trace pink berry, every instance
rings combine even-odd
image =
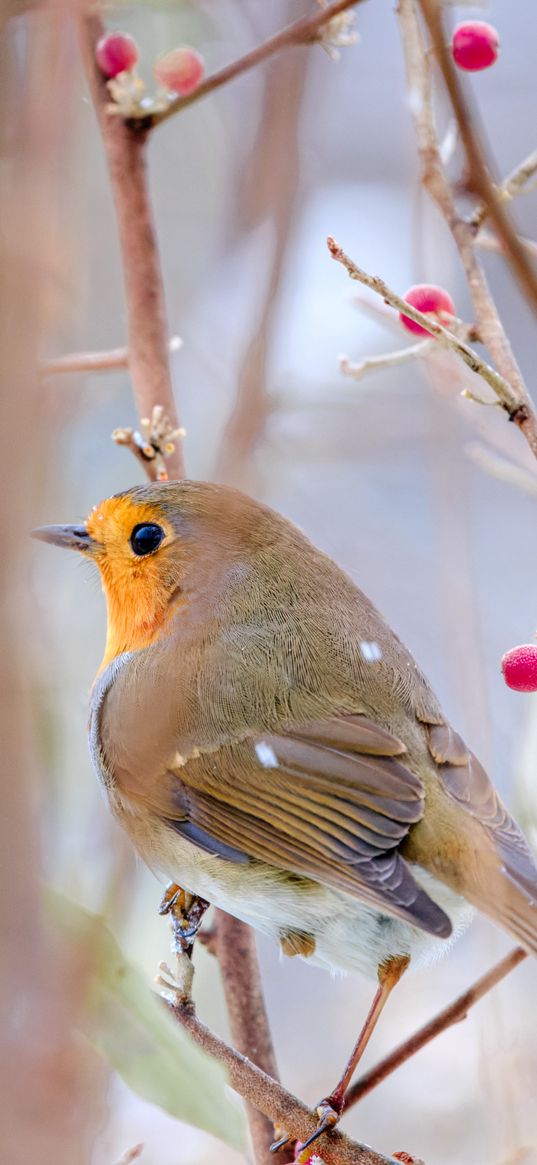
[[[456,26],[452,40],[452,52],[455,63],[462,69],[468,71],[478,71],[488,68],[497,60],[499,52],[499,36],[497,31],[491,24],[481,21],[465,21]]]
[[[97,64],[102,73],[108,78],[113,78],[122,72],[132,70],[137,64],[139,57],[138,47],[133,37],[128,34],[119,32],[114,32],[105,35],[97,43],[95,52]]]
[[[507,686],[514,690],[525,692],[537,691],[537,645],[523,644],[510,649],[502,658],[501,663],[502,672]]]
[[[195,90],[203,77],[205,67],[203,57],[194,49],[188,46],[180,46],[158,58],[154,65],[153,72],[158,83],[169,92],[185,97]]]
[[[439,322],[445,322],[438,313],[445,313],[450,316],[455,316],[455,309],[453,301],[448,292],[440,286],[432,284],[418,284],[412,286],[403,297],[406,302],[426,314],[432,314],[439,317]],[[416,334],[426,336],[430,335],[422,326],[400,312],[400,319],[403,325],[410,331]]]

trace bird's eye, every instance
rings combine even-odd
[[[164,531],[158,524],[148,524],[144,523],[136,525],[132,531],[130,538],[130,542],[133,552],[138,556],[145,556],[155,551],[161,543],[165,535]]]

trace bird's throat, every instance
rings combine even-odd
[[[103,578],[103,587],[106,599],[107,613],[107,632],[104,656],[99,669],[99,674],[115,658],[120,654],[143,649],[156,641],[162,633],[171,613],[171,606],[167,591],[160,592],[153,586],[145,588],[137,588],[135,601],[129,597],[128,587],[122,594],[114,587],[107,586],[107,580]]]

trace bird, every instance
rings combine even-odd
[[[339,1082],[316,1106],[318,1124],[306,1146],[339,1121],[351,1077],[389,996],[407,966],[425,966],[447,950],[478,909],[537,956],[537,867],[527,844],[478,760],[447,720],[432,689],[407,648],[352,579],[286,518],[240,491],[212,483],[184,480],[135,486],[96,505],[83,525],[44,526],[33,533],[46,542],[77,550],[99,569],[107,608],[106,649],[90,695],[89,742],[94,765],[113,812],[150,868],[173,885],[234,915],[275,940],[284,952],[328,969],[363,973],[378,982],[372,1005]]]

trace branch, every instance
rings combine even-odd
[[[269,1118],[272,1123],[284,1127],[296,1140],[305,1141],[318,1125],[318,1119],[309,1108],[244,1056],[230,1047],[203,1024],[188,1010],[176,1005],[169,1004],[176,1018],[186,1029],[197,1044],[227,1068],[231,1085],[245,1100]],[[337,1129],[322,1137],[322,1158],[326,1165],[389,1165],[389,1160],[368,1147],[355,1142]]]
[[[512,268],[521,288],[525,293],[530,307],[537,315],[537,278],[508,216],[505,212],[489,174],[483,148],[474,128],[472,113],[465,97],[447,45],[440,4],[435,0],[417,0],[428,28],[435,53],[458,125],[468,164],[470,186],[478,193],[484,204],[509,257]]]
[[[219,961],[230,1024],[232,1041],[235,1048],[276,1082],[279,1077],[261,985],[254,931],[239,920],[217,909],[217,916],[213,946],[213,950]],[[274,1137],[274,1129],[271,1122],[263,1112],[247,1103],[249,1128],[253,1143],[256,1165],[274,1165],[274,1158],[270,1153],[270,1145]],[[283,1155],[280,1161],[293,1160],[293,1152],[289,1156]]]
[[[358,362],[352,362],[345,356],[341,356],[339,360],[341,373],[356,381],[360,380],[371,372],[382,370],[412,361],[426,354],[431,348],[432,340],[426,339],[409,346],[376,356],[368,357]]]
[[[480,229],[475,241],[475,245],[481,249],[491,251],[497,253],[504,254],[504,247],[502,243],[495,234]],[[519,240],[521,244],[528,253],[534,257],[537,257],[537,242],[523,236],[519,236]]]
[[[163,110],[136,119],[134,125],[138,128],[153,128],[242,74],[250,70],[282,49],[293,46],[307,46],[321,39],[321,35],[328,25],[362,0],[337,0],[313,15],[304,17],[290,25],[238,59],[207,77],[192,93],[185,97],[179,97],[173,101]]]
[[[136,132],[119,118],[108,116],[109,97],[105,81],[97,67],[95,59],[95,45],[105,29],[98,16],[88,15],[79,19],[81,45],[86,74],[93,102],[99,121],[107,159],[118,224],[127,307],[129,363],[136,406],[140,418],[150,417],[155,406],[161,406],[173,429],[178,430],[180,426],[172,389],[168,357],[168,333],[165,314],[164,297],[157,242],[151,214],[147,184],[145,153],[147,133]],[[169,456],[168,471],[171,478],[184,478],[185,470],[181,442]],[[150,477],[155,477],[155,469],[151,461],[145,468]]]
[[[127,347],[120,347],[115,349],[104,351],[74,353],[42,361],[39,367],[40,375],[44,377],[60,374],[86,372],[93,372],[110,371],[129,367],[129,351]],[[168,342],[168,353],[173,353],[179,350],[183,344],[179,336],[174,336]]]
[[[358,1080],[348,1091],[345,1102],[345,1111],[351,1106],[359,1101],[399,1067],[440,1034],[451,1026],[465,1019],[469,1010],[527,957],[527,953],[520,947],[516,947],[506,956],[455,1000]]]
[[[537,172],[537,150],[534,150],[509,174],[497,189],[496,193],[499,200],[504,201],[509,201],[524,192],[524,188],[530,180]],[[479,230],[488,217],[490,210],[488,204],[483,203],[473,211],[468,221],[475,231]]]
[[[505,383],[509,384],[510,404],[503,404],[510,417],[522,431],[533,453],[537,458],[537,418],[487,284],[484,273],[475,252],[473,228],[458,213],[442,163],[433,112],[429,58],[425,49],[416,11],[415,0],[399,0],[398,13],[410,92],[412,96],[411,107],[414,119],[422,168],[422,180],[450,228],[466,274],[473,303],[478,331],[488,348]]]
[[[360,282],[381,296],[386,303],[418,323],[432,335],[443,348],[455,351],[468,367],[486,381],[494,392],[503,408],[508,412],[510,419],[515,419],[520,403],[510,384],[461,339],[437,322],[431,315],[427,315],[412,306],[394,292],[389,287],[380,277],[370,275],[356,265],[330,235],[327,241],[331,256],[345,267],[350,277]]]

